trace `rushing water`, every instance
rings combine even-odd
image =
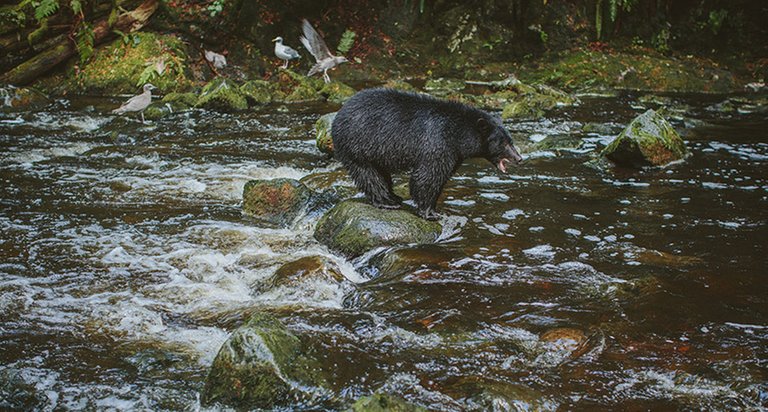
[[[393,391],[428,408],[448,410],[511,409],[677,408],[696,409],[765,408],[768,401],[768,173],[768,117],[763,113],[712,111],[716,99],[676,97],[686,110],[675,123],[693,154],[685,162],[651,171],[597,170],[583,164],[643,109],[633,97],[585,99],[579,107],[564,108],[542,120],[509,124],[518,140],[535,141],[549,135],[581,137],[581,149],[532,152],[523,165],[501,176],[485,161],[467,161],[447,186],[440,204],[447,229],[438,245],[373,252],[352,262],[335,255],[311,238],[319,213],[304,215],[289,229],[262,228],[240,214],[242,186],[250,179],[330,174],[340,166],[315,150],[312,129],[315,119],[336,107],[292,105],[234,114],[197,111],[177,114],[146,124],[105,114],[114,102],[103,100],[60,101],[44,111],[0,114],[0,391],[0,405],[42,409],[195,409],[209,365],[227,336],[254,310],[266,308],[279,316],[298,336],[323,352],[336,400],[309,407],[332,408],[375,390]],[[322,255],[339,264],[346,279],[340,284],[312,284],[263,292],[258,285],[283,263],[307,255]],[[566,327],[585,336],[584,350],[562,354],[546,349],[545,332]],[[386,271],[386,255],[403,255],[407,263]],[[603,134],[581,132],[585,122],[603,123]],[[337,185],[351,185],[343,173]],[[495,401],[482,403],[489,392]]]

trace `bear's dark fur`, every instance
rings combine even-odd
[[[344,165],[359,189],[364,192],[375,206],[386,208],[397,208],[403,200],[392,192],[391,174],[410,170],[410,192],[422,218],[436,219],[436,202],[446,182],[465,158],[484,157],[505,173],[507,162],[518,163],[521,159],[500,119],[488,113],[461,103],[439,100],[430,96],[387,89],[367,89],[359,92],[344,104],[332,123],[332,137],[335,155]]]

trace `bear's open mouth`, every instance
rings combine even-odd
[[[498,160],[497,167],[502,173],[507,173],[507,163],[512,164],[513,164],[513,161],[507,158],[502,158]]]

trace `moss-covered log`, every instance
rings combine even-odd
[[[38,77],[73,56],[76,52],[76,48],[73,42],[68,38],[64,38],[56,44],[5,73],[0,79],[0,83],[5,83],[17,85],[24,85],[33,81]],[[119,30],[125,32],[132,32],[140,29],[147,24],[149,19],[159,7],[159,0],[145,0],[142,4],[132,11],[119,15],[114,25],[110,25],[108,19],[103,20],[96,24],[93,29],[94,39],[94,44],[98,44],[106,40],[113,30]]]

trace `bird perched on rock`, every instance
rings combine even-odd
[[[277,57],[285,61],[284,65],[280,67],[284,68],[283,69],[287,68],[290,60],[297,59],[300,57],[299,53],[295,50],[289,46],[283,44],[283,37],[277,37],[272,40],[275,44],[274,52]]]
[[[151,104],[151,91],[157,88],[149,83],[148,83],[143,86],[143,93],[132,97],[118,108],[112,111],[113,114],[123,114],[129,112],[141,112],[142,123],[145,121],[143,111]]]
[[[226,58],[224,55],[208,50],[204,50],[204,55],[207,61],[211,63],[216,69],[220,69],[224,68],[227,64]]]
[[[324,80],[328,84],[330,81],[327,71],[339,65],[349,61],[343,56],[335,56],[331,54],[326,44],[322,38],[305,18],[302,23],[303,36],[299,39],[305,47],[315,58],[317,62],[308,73],[308,76],[311,76],[322,71]]]

